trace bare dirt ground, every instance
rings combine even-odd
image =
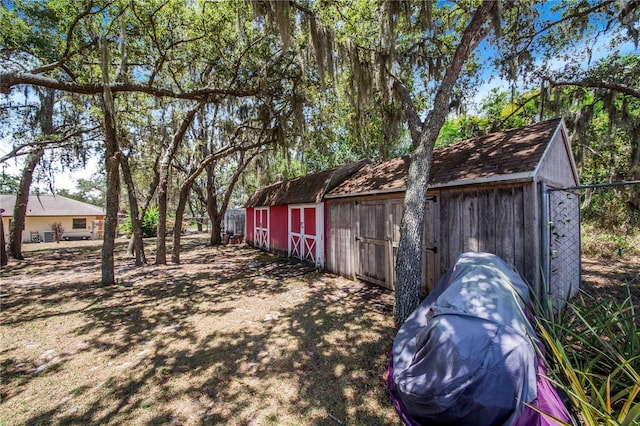
[[[317,272],[304,263],[285,260],[244,246],[206,247],[204,238],[187,238],[181,265],[133,267],[123,256],[124,244],[118,247],[116,269],[119,285],[100,287],[100,246],[77,243],[26,246],[26,262],[14,263],[2,270],[0,331],[1,345],[0,421],[1,425],[35,424],[226,424],[234,425],[399,424],[386,391],[384,376],[394,328],[389,308],[392,295],[382,290]]]
[[[0,424],[127,424],[334,425],[338,424],[369,425],[400,424],[387,394],[384,380],[388,353],[395,333],[391,313],[392,295],[383,289],[315,271],[310,265],[280,258],[245,246],[207,247],[203,236],[186,237],[180,265],[134,267],[124,255],[124,243],[118,244],[116,256],[117,285],[100,288],[100,244],[94,241],[25,245],[26,262],[13,262],[1,271],[0,310]],[[597,297],[626,297],[625,280],[633,290],[636,304],[640,301],[639,257],[615,262],[583,260],[585,290]],[[150,261],[154,253],[148,248]]]

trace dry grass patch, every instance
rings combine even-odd
[[[37,245],[27,247],[26,261],[2,269],[2,313],[0,321],[2,380],[0,387],[0,419],[3,425],[26,424],[326,424],[400,424],[387,395],[384,379],[388,352],[395,334],[390,309],[391,295],[378,288],[316,272],[306,264],[285,260],[242,246],[206,247],[204,237],[185,238],[186,247],[180,265],[134,267],[118,247],[116,267],[119,285],[99,288],[99,245],[64,244],[48,247]]]

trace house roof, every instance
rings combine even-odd
[[[27,205],[26,216],[101,216],[105,215],[104,209],[100,207],[58,195],[30,195]],[[16,200],[16,196],[12,194],[0,194],[0,208],[5,209],[3,216],[12,216]]]
[[[366,159],[360,161],[313,173],[289,180],[276,183],[266,187],[256,190],[248,200],[246,207],[268,206],[293,204],[317,203],[321,202],[326,193],[368,162]]]
[[[551,120],[455,143],[434,149],[429,182],[430,187],[460,185],[482,181],[491,181],[525,179],[532,179],[546,151],[547,147],[562,124],[561,117]],[[405,190],[410,158],[406,156],[379,163],[366,165],[328,193],[325,198],[333,198],[371,193],[398,192]]]

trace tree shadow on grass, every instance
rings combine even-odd
[[[43,304],[50,315],[71,316],[75,319],[64,335],[70,340],[82,340],[83,346],[49,372],[51,380],[63,380],[62,373],[82,361],[99,377],[81,380],[58,400],[31,412],[21,422],[31,424],[258,424],[398,424],[385,388],[384,373],[394,331],[390,317],[389,294],[380,289],[359,283],[348,283],[330,275],[318,273],[311,265],[275,257],[252,249],[237,247],[213,248],[183,254],[183,264],[134,268],[123,265],[122,286],[92,287],[88,282],[59,284],[50,287],[17,291],[8,296],[13,327],[43,320],[42,314],[33,314],[26,308],[32,304]],[[29,371],[14,369],[13,390],[2,404],[14,404],[35,385]],[[81,307],[69,310],[70,300]]]

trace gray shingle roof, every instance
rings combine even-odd
[[[101,216],[106,213],[102,207],[97,206],[71,199],[58,195],[30,195],[27,205],[26,216]],[[0,194],[0,208],[5,209],[3,216],[12,216],[15,204],[16,196],[12,194]]]

